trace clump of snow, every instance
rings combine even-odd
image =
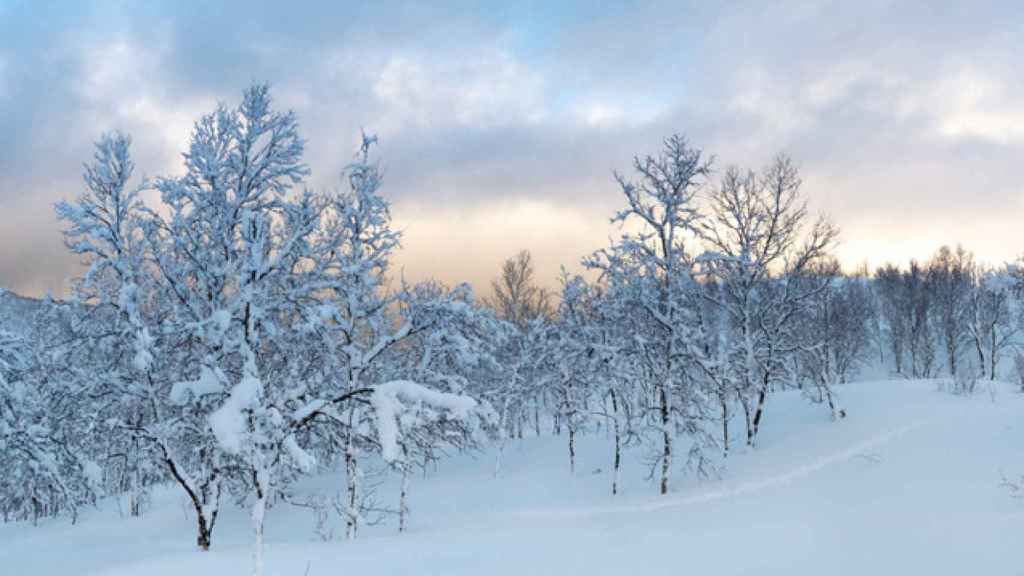
[[[219,332],[224,333],[230,328],[231,315],[229,311],[221,309],[213,313],[210,318],[211,322]]]
[[[143,327],[139,332],[135,342],[135,349],[136,353],[133,359],[133,366],[141,372],[148,371],[154,359],[151,349],[155,341],[147,328]]]
[[[87,482],[93,487],[98,488],[103,485],[103,470],[95,461],[87,460],[82,463],[82,472]]]
[[[388,462],[396,462],[400,457],[399,443],[401,438],[400,421],[403,427],[408,428],[427,423],[423,417],[408,410],[410,405],[424,405],[437,409],[447,411],[456,419],[466,421],[477,406],[477,401],[467,396],[440,392],[408,380],[395,380],[377,386],[371,397],[371,402],[375,415],[382,457]]]
[[[230,395],[223,405],[210,415],[210,422],[211,428],[220,445],[228,452],[236,454],[241,452],[246,429],[246,419],[245,412],[257,406],[261,390],[261,381],[247,369],[239,383],[235,385]]]
[[[204,364],[200,369],[200,374],[198,379],[194,381],[183,381],[175,383],[172,387],[170,394],[170,400],[177,405],[182,405],[188,402],[190,398],[199,398],[207,395],[219,393],[224,390],[223,380],[216,370]]]
[[[284,446],[290,457],[300,469],[306,472],[310,472],[314,470],[316,466],[316,459],[306,451],[299,446],[294,436],[288,436],[284,442]]]

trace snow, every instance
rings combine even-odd
[[[399,443],[401,435],[399,416],[404,427],[409,428],[418,424],[419,420],[406,411],[405,403],[427,405],[438,409],[450,411],[455,419],[466,420],[477,405],[476,401],[467,396],[439,392],[408,380],[395,380],[378,385],[371,396],[371,403],[374,409],[382,457],[387,462],[396,462],[400,457]]]
[[[175,383],[172,387],[170,394],[170,399],[174,404],[182,405],[188,402],[190,398],[199,398],[206,395],[222,392],[224,388],[221,380],[214,368],[204,365],[200,369],[200,374],[198,379],[194,381],[184,381]]]
[[[143,327],[139,332],[136,342],[136,354],[133,359],[133,365],[138,371],[143,372],[148,371],[154,359],[150,350],[155,340],[149,332],[148,328]]]
[[[493,478],[493,450],[444,459],[423,478],[412,476],[408,532],[398,535],[394,520],[362,528],[357,541],[318,542],[309,510],[279,503],[266,512],[266,574],[278,576],[350,574],[536,575],[785,574],[930,574],[1021,574],[1020,528],[1024,525],[1024,500],[1013,498],[1000,483],[1003,475],[1017,478],[1024,470],[1024,396],[1005,383],[967,398],[939,392],[934,381],[878,381],[841,387],[849,417],[832,423],[825,408],[810,404],[795,391],[772,396],[757,450],[734,449],[721,479],[702,482],[679,474],[670,494],[659,498],[656,484],[648,479],[643,450],[628,451],[617,498],[610,495],[611,442],[602,430],[578,437],[577,474],[569,475],[564,435],[507,441],[501,476]],[[61,519],[31,524],[0,524],[0,565],[4,574],[129,576],[242,575],[251,572],[252,534],[246,509],[222,508],[209,553],[194,552],[194,518],[176,487],[156,490],[151,509],[141,518],[121,517],[115,499],[82,510],[77,525]],[[338,491],[338,471],[300,483],[297,489],[310,494]],[[376,494],[383,504],[396,506],[401,478],[393,474]],[[416,387],[393,384],[378,397],[422,393]]]
[[[316,459],[311,455],[299,446],[294,436],[288,436],[284,441],[284,445],[289,455],[299,468],[306,472],[312,472],[316,467]]]
[[[91,486],[97,487],[102,486],[103,478],[103,472],[101,467],[95,462],[91,460],[88,460],[83,463],[82,467],[84,476]]]
[[[247,368],[238,384],[236,384],[228,398],[222,406],[209,416],[211,428],[220,445],[229,452],[236,454],[242,452],[243,442],[243,437],[246,431],[246,420],[244,411],[255,406],[259,398],[261,383],[259,379],[251,375]]]

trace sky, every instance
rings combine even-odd
[[[837,254],[848,267],[927,258],[941,245],[960,243],[993,266],[1024,254],[1024,178],[1024,76],[1018,72],[1024,41],[1024,4],[1017,2],[864,1],[722,2],[257,2],[59,2],[0,0],[0,285],[25,294],[62,293],[81,266],[64,247],[52,205],[82,192],[81,165],[91,157],[93,142],[107,130],[130,133],[139,176],[179,175],[192,123],[220,102],[235,104],[251,82],[269,82],[277,105],[296,111],[305,137],[311,187],[334,187],[363,130],[379,135],[378,154],[386,170],[383,194],[391,201],[396,225],[404,231],[404,248],[395,256],[395,270],[411,280],[470,281],[483,292],[504,258],[522,249],[532,250],[540,280],[554,286],[562,266],[577,270],[580,258],[608,244],[618,232],[608,219],[623,203],[611,171],[628,172],[633,155],[657,152],[663,137],[680,132],[714,158],[718,174],[730,165],[758,169],[783,152],[799,165],[810,208],[829,215],[843,230]]]

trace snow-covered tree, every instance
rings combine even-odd
[[[629,303],[611,297],[599,285],[588,283],[580,276],[563,273],[562,291],[554,329],[557,337],[551,344],[553,361],[552,368],[556,370],[550,386],[556,392],[557,410],[567,429],[571,473],[575,471],[576,437],[591,425],[606,422],[613,433],[614,443],[612,466],[612,495],[619,492],[619,477],[624,447],[635,440],[633,408],[637,403],[637,388],[631,385],[634,377],[638,375],[635,350],[630,348]]]
[[[130,155],[130,137],[111,132],[97,142],[93,162],[85,166],[83,178],[85,189],[73,203],[62,201],[56,205],[57,216],[65,223],[65,243],[72,252],[81,256],[88,265],[87,273],[74,283],[73,328],[77,347],[92,351],[102,370],[80,372],[80,376],[93,395],[102,395],[106,400],[98,405],[94,418],[106,423],[108,434],[116,429],[107,442],[107,451],[120,478],[119,489],[126,495],[129,514],[139,515],[147,495],[147,484],[153,481],[153,470],[142,432],[158,418],[152,399],[153,348],[157,334],[151,330],[151,315],[160,304],[152,299],[151,279],[145,272],[145,248],[142,222],[146,212],[138,195],[145,184],[130,185],[135,167]]]
[[[399,531],[405,531],[409,516],[408,499],[412,469],[436,462],[447,448],[464,449],[479,446],[495,428],[496,417],[489,403],[467,399],[486,397],[486,391],[479,386],[500,370],[495,355],[497,347],[496,320],[488,308],[476,306],[471,288],[464,284],[450,290],[435,282],[425,282],[404,291],[400,305],[400,313],[403,318],[412,318],[419,326],[430,325],[430,330],[420,330],[386,353],[379,373],[388,381],[408,380],[429,387],[433,403],[413,399],[396,416],[396,444],[399,449],[384,459],[401,474],[399,505]]]
[[[903,289],[902,274],[898,267],[890,263],[876,269],[872,285],[878,305],[880,322],[882,326],[883,338],[888,344],[893,363],[892,367],[898,375],[904,374],[904,358],[908,348],[909,319],[908,314],[910,307],[908,293]]]
[[[929,309],[933,317],[932,324],[935,328],[943,350],[947,371],[955,381],[958,375],[958,362],[967,343],[972,286],[976,268],[972,255],[961,247],[954,250],[944,245],[928,263],[927,278],[927,287],[932,305]]]
[[[642,358],[644,379],[651,393],[650,409],[655,412],[652,424],[661,441],[656,465],[660,465],[659,493],[668,493],[675,454],[672,441],[678,428],[698,440],[703,434],[699,421],[703,418],[705,394],[688,372],[687,356],[693,353],[695,314],[688,301],[694,290],[693,261],[685,242],[694,235],[700,217],[696,198],[710,174],[711,162],[681,136],[675,135],[666,139],[660,154],[634,159],[635,182],[618,173],[615,177],[628,204],[612,218],[613,223],[637,223],[641,227],[638,233],[624,233],[618,242],[586,259],[585,266],[601,274],[602,281],[617,295],[630,298],[636,310],[638,357]],[[690,456],[702,457],[699,449]],[[699,448],[701,441],[692,445]]]
[[[843,418],[846,414],[839,402],[836,386],[847,382],[867,357],[870,345],[870,322],[873,316],[870,290],[864,278],[843,276],[837,260],[826,260],[813,268],[803,281],[813,284],[813,294],[796,320],[796,329],[800,350],[796,358],[801,373],[795,376],[811,381],[816,395],[808,387],[804,390],[814,401],[827,403],[833,419]]]
[[[712,194],[709,217],[700,223],[699,232],[708,250],[700,256],[701,272],[720,286],[715,302],[728,317],[732,360],[738,364],[736,390],[745,415],[748,445],[754,446],[761,425],[768,396],[781,375],[784,358],[796,350],[791,330],[797,315],[817,289],[797,280],[832,249],[838,230],[823,216],[807,225],[810,215],[800,192],[801,182],[797,169],[788,158],[781,156],[760,173],[729,168]]]
[[[498,345],[495,354],[500,370],[488,379],[489,385],[483,395],[496,410],[498,445],[494,474],[500,473],[504,449],[508,440],[518,435],[522,438],[522,429],[528,412],[532,410],[535,433],[540,436],[540,405],[549,399],[554,402],[551,386],[555,379],[553,344],[556,336],[552,322],[545,316],[535,316],[521,328],[507,321],[500,321],[494,325],[494,342]],[[556,407],[552,415],[556,433],[560,433],[561,421]]]
[[[529,251],[523,250],[503,262],[500,275],[491,281],[492,296],[484,301],[506,325],[495,328],[495,340],[501,342],[500,352],[502,364],[508,373],[506,382],[498,385],[503,398],[494,405],[500,409],[506,407],[502,416],[504,437],[515,436],[522,438],[527,422],[531,420],[536,435],[541,435],[541,410],[548,407],[550,389],[531,374],[547,371],[541,366],[549,358],[542,352],[545,345],[542,340],[550,335],[550,321],[554,314],[552,293],[537,284],[532,255]],[[555,430],[560,431],[562,423],[560,413],[554,409],[552,416]]]
[[[43,342],[44,336],[53,336],[41,331],[34,331],[32,340],[0,330],[0,471],[0,509],[5,520],[37,520],[42,517],[70,513],[74,519],[80,506],[94,501],[101,492],[102,472],[85,450],[84,434],[78,428],[74,416],[81,400],[73,387],[67,387],[47,369],[48,364],[42,356],[48,353]]]
[[[555,392],[558,415],[565,424],[567,432],[570,475],[575,473],[576,451],[576,438],[591,417],[589,402],[601,358],[597,353],[595,335],[595,323],[591,309],[590,288],[580,276],[573,276],[563,273],[563,286],[555,328],[556,339],[550,344],[553,348],[554,366],[557,371],[552,382]]]
[[[967,313],[967,332],[970,345],[977,355],[981,375],[995,381],[1000,359],[1010,347],[1021,326],[1014,318],[1012,305],[1013,297],[1013,279],[1008,271],[1001,272],[979,268],[975,271],[970,292]]]
[[[347,190],[317,194],[301,186],[309,171],[302,159],[304,146],[294,114],[274,111],[267,86],[257,85],[246,91],[238,107],[221,106],[195,123],[182,177],[156,179],[152,186],[159,194],[159,209],[148,210],[139,200],[140,187],[128,187],[132,169],[127,137],[115,135],[100,140],[95,162],[86,167],[87,191],[74,202],[58,205],[58,214],[67,224],[68,247],[88,260],[89,272],[76,284],[76,334],[80,347],[94,350],[110,363],[105,370],[78,374],[92,397],[103,398],[92,415],[119,438],[138,439],[145,457],[160,464],[189,497],[197,514],[199,547],[207,548],[225,488],[251,500],[256,568],[261,570],[265,510],[296,476],[314,469],[315,453],[332,455],[341,444],[348,467],[349,505],[358,498],[358,449],[366,444],[393,458],[401,421],[466,421],[475,402],[457,391],[436,390],[403,379],[401,385],[379,380],[381,354],[438,325],[437,314],[424,304],[400,309],[406,291],[388,292],[385,282],[388,260],[400,237],[391,227],[388,205],[379,195],[380,169],[368,159],[373,139],[365,137],[357,159],[346,168]],[[456,296],[434,305],[456,307]],[[350,516],[350,536],[355,534],[356,520]],[[411,438],[420,426],[406,427]]]

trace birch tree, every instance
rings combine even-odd
[[[997,376],[999,361],[1010,347],[1019,331],[1019,323],[1014,321],[1012,308],[1013,292],[1012,280],[1008,272],[979,269],[975,272],[970,292],[967,313],[967,331],[971,347],[977,355],[981,376],[994,380]]]
[[[654,427],[660,437],[659,464],[659,493],[666,494],[669,489],[674,456],[673,440],[676,428],[680,427],[695,436],[698,432],[697,420],[702,412],[704,396],[687,374],[687,355],[691,353],[693,319],[692,309],[687,306],[688,295],[693,288],[692,261],[686,242],[693,236],[700,218],[696,198],[698,193],[705,185],[711,170],[711,161],[678,134],[666,139],[660,154],[634,158],[635,181],[619,173],[615,177],[628,205],[611,219],[614,224],[639,224],[640,232],[625,232],[616,244],[596,253],[585,261],[586,267],[600,272],[604,281],[622,294],[630,294],[645,329],[643,347],[649,370],[647,377],[653,395]]]
[[[700,258],[703,273],[720,285],[721,292],[716,304],[726,311],[735,337],[732,356],[739,365],[737,390],[745,417],[748,445],[754,446],[764,416],[767,398],[778,378],[784,357],[796,351],[790,332],[795,317],[815,291],[797,280],[816,262],[828,254],[839,232],[824,216],[812,221],[801,192],[801,182],[797,168],[787,157],[781,156],[760,173],[729,168],[710,197],[710,217],[700,223],[699,232],[708,250]]]

